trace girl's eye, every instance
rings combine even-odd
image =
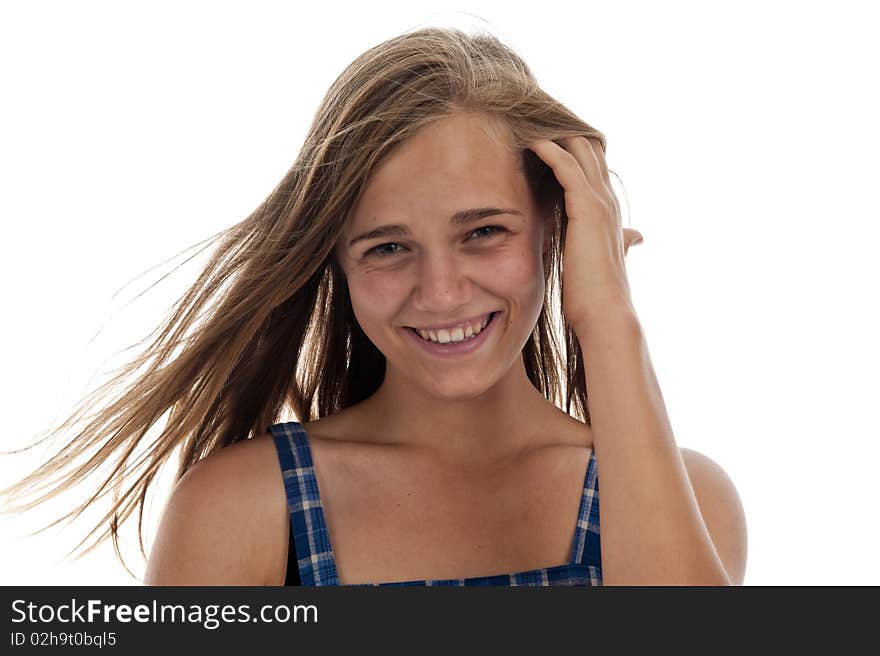
[[[365,257],[369,257],[373,256],[380,257],[387,257],[396,254],[400,251],[400,244],[393,242],[381,244],[370,249],[365,252]],[[490,225],[477,228],[471,232],[475,239],[486,239],[493,236],[498,233],[505,232],[506,228],[495,225]],[[394,250],[386,250],[387,247],[395,247]]]
[[[506,229],[500,226],[494,225],[488,225],[490,226],[485,226],[475,229],[471,234],[476,234],[484,230],[490,230],[491,232],[479,234],[477,236],[478,239],[483,239],[494,235],[497,233],[504,232]]]
[[[381,250],[386,247],[395,246],[399,247],[399,244],[393,243],[386,243],[369,249],[365,254],[366,256],[375,255],[381,257],[392,255],[398,251],[390,251]]]

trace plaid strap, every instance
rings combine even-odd
[[[310,451],[304,430],[298,422],[288,422],[271,426],[267,429],[272,432],[282,471],[301,580],[303,586],[338,585],[338,577],[315,475]]]

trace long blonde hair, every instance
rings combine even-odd
[[[430,27],[396,36],[362,53],[334,81],[318,109],[296,160],[278,185],[251,215],[209,240],[220,243],[196,281],[175,304],[169,317],[140,343],[159,334],[108,381],[87,396],[71,415],[32,446],[70,432],[75,434],[57,453],[25,478],[5,490],[6,513],[27,510],[109,467],[91,497],[49,526],[76,515],[110,493],[110,509],[74,550],[94,538],[86,553],[110,536],[120,561],[118,527],[138,508],[138,541],[142,555],[144,507],[148,489],[173,452],[180,447],[177,481],[195,462],[228,445],[262,433],[290,410],[299,421],[311,421],[337,412],[370,396],[382,383],[386,361],[354,320],[346,284],[332,250],[373,169],[400,143],[433,122],[459,111],[480,112],[510,127],[510,147],[520,150],[522,167],[538,207],[551,226],[551,240],[543,267],[547,283],[544,307],[522,352],[529,381],[549,400],[573,416],[590,424],[583,364],[577,337],[563,319],[561,338],[553,321],[560,308],[561,254],[567,220],[562,191],[551,170],[525,146],[535,140],[582,136],[598,139],[604,150],[606,138],[542,90],[524,60],[490,34],[467,34],[455,28]],[[166,423],[151,442],[145,436],[167,413]]]

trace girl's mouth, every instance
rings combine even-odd
[[[474,332],[470,330],[461,330],[449,332],[444,331],[439,334],[428,334],[423,332],[429,339],[422,336],[415,328],[407,327],[406,331],[411,337],[415,341],[430,354],[441,356],[448,356],[468,354],[481,346],[490,336],[494,331],[500,311],[495,311],[489,314],[488,321],[482,329],[471,335],[467,335],[466,332]],[[444,343],[439,341],[432,341],[433,337],[442,340],[449,340]]]

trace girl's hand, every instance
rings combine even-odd
[[[644,240],[637,230],[622,227],[618,201],[611,187],[603,150],[598,140],[581,137],[570,137],[557,140],[562,144],[550,140],[535,142],[529,146],[553,171],[564,191],[565,206],[568,219],[563,255],[562,304],[566,322],[577,331],[607,312],[622,308],[629,311],[633,310],[624,259],[629,247]]]

